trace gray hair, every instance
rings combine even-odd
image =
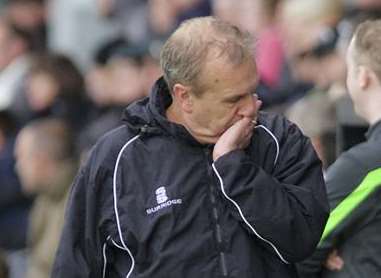
[[[233,66],[242,64],[247,59],[254,59],[254,45],[252,36],[246,31],[242,31],[237,27],[229,23],[213,17],[202,17],[191,19],[183,22],[179,27],[169,38],[162,48],[160,58],[160,63],[167,83],[171,92],[175,84],[178,83],[196,88],[194,91],[196,95],[200,93],[200,77],[206,62],[212,58],[216,59],[220,58],[224,58]]]

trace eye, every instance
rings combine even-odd
[[[229,101],[233,103],[234,103],[239,101],[241,98],[242,97],[236,97],[234,98],[233,98]]]
[[[230,104],[236,103],[242,99],[244,97],[242,96],[237,96],[230,98],[225,101],[228,103],[232,103]]]

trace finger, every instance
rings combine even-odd
[[[250,144],[251,138],[253,134],[253,129],[249,130],[251,131],[248,131],[242,140],[240,146],[241,144],[240,148],[242,149],[245,148]]]
[[[344,266],[344,260],[339,256],[338,255],[335,259],[335,265],[337,270],[341,270]]]
[[[260,110],[261,107],[263,103],[261,100],[257,100],[256,103],[257,111]]]
[[[330,254],[325,264],[326,268],[327,268],[332,271],[337,271],[342,269],[344,265],[344,261],[343,260],[340,256],[337,255],[337,252],[333,252],[335,253]]]
[[[338,264],[338,263],[335,259],[332,258],[327,262],[326,266],[329,270],[334,271],[339,269],[340,268],[340,264]]]

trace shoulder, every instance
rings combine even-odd
[[[89,153],[81,168],[81,173],[86,175],[89,178],[95,180],[99,180],[100,176],[103,176],[108,173],[112,173],[119,153],[125,144],[135,136],[137,135],[129,129],[126,125],[121,125],[102,136],[92,148]]]
[[[281,115],[268,113],[264,112],[260,112],[258,119],[258,124],[257,129],[259,132],[271,135],[276,138],[280,146],[281,146],[289,142],[308,141],[308,139],[297,126],[297,125],[288,120],[287,118]]]
[[[341,154],[333,164],[328,170],[327,175],[327,184],[336,183],[340,180],[351,181],[357,184],[366,176],[371,172],[377,170],[381,169],[380,146],[375,144],[372,142],[364,142],[353,147],[347,151]]]
[[[285,169],[293,169],[301,163],[305,165],[314,165],[321,167],[320,162],[310,141],[300,130],[296,125],[288,120],[284,117],[285,116],[261,112],[258,118],[258,124],[256,127],[256,135],[253,139],[254,151],[255,155],[265,157],[261,164],[265,164],[272,169],[276,171],[282,171]],[[268,165],[268,161],[272,161],[272,166]],[[267,159],[270,157],[274,159]]]

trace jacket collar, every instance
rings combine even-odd
[[[379,120],[379,121],[372,125],[368,130],[366,134],[366,137],[368,140],[373,139],[377,139],[381,138],[381,120]]]
[[[166,82],[162,76],[155,84],[151,92],[149,104],[149,110],[154,118],[156,123],[167,133],[175,137],[180,138],[184,140],[193,145],[202,145],[188,132],[184,126],[170,121],[166,117],[166,111],[172,102],[172,97]]]

